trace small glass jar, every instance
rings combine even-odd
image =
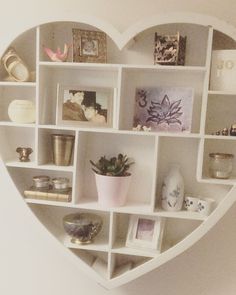
[[[65,177],[57,177],[52,179],[53,189],[57,191],[68,191],[69,189],[69,179]]]
[[[34,189],[42,191],[46,191],[50,189],[50,177],[42,175],[38,176],[33,177],[34,187]]]
[[[209,154],[210,160],[210,166],[209,168],[210,176],[214,178],[223,179],[228,179],[231,175],[233,168],[233,160],[234,156],[233,154],[219,153],[211,153]]]

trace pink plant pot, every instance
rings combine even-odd
[[[130,183],[131,178],[131,174],[130,176],[107,176],[96,174],[95,173],[95,177],[98,195],[98,203],[103,207],[116,207],[123,206],[126,202],[127,195]]]

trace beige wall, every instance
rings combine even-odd
[[[0,230],[1,234],[0,243],[0,295],[11,295],[15,294],[30,295],[89,295],[93,294],[102,295],[109,293],[87,277],[72,263],[64,253],[63,247],[58,247],[58,242],[50,236],[32,215],[20,198],[13,185],[0,165],[1,184],[0,189]],[[200,295],[209,295],[236,294],[236,233],[235,226],[236,206],[234,206],[220,222],[203,238],[186,252],[154,271],[127,285],[108,292],[113,295]],[[0,48],[4,48],[16,36],[25,29],[50,20],[60,20],[69,18],[76,20],[81,15],[90,15],[112,24],[118,30],[122,32],[135,23],[152,15],[174,11],[188,11],[211,15],[236,25],[235,13],[236,1],[226,1],[184,0],[180,1],[168,0],[118,0],[50,0],[33,1],[23,0],[1,1],[0,34]]]

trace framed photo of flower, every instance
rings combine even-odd
[[[116,88],[91,87],[87,87],[76,85],[67,85],[57,84],[57,101],[56,124],[59,125],[71,126],[84,127],[112,127],[113,121],[113,109],[114,101],[116,94]]]
[[[107,47],[106,34],[103,32],[99,31],[95,31],[76,29],[72,29],[73,41],[73,62],[79,62],[102,63],[106,63],[107,59]]]
[[[135,215],[131,215],[130,217],[127,237],[126,240],[126,247],[145,249],[149,250],[153,250],[159,252],[161,251],[161,247],[164,228],[165,219],[160,217],[142,216]]]
[[[153,88],[137,88],[135,95],[135,102],[133,122],[133,127],[135,130],[148,129],[152,131],[191,132],[191,131],[194,91],[193,88],[187,87],[159,87]]]

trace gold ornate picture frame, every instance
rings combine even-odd
[[[78,29],[72,29],[73,41],[73,62],[79,62],[102,63],[106,63],[107,61],[107,42],[106,35],[104,32],[98,31],[84,30]]]

